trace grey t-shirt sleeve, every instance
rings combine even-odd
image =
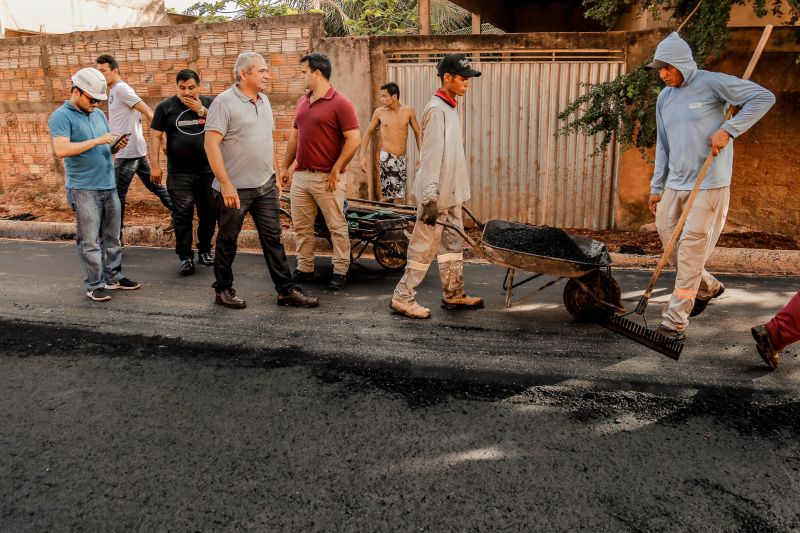
[[[208,110],[205,126],[205,131],[216,131],[220,133],[224,136],[227,134],[230,122],[230,114],[228,108],[220,98],[216,98],[211,104]]]

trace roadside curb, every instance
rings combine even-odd
[[[779,276],[800,276],[800,250],[772,250],[737,248],[718,248],[713,251],[706,264],[706,268],[714,272]],[[75,223],[0,220],[0,238],[23,239],[51,241],[69,241],[75,239]],[[139,226],[133,226],[124,228],[125,245],[132,245],[171,248],[175,245],[172,232],[164,232],[162,228]],[[657,254],[647,256],[611,253],[614,267],[647,270],[655,268],[660,258]],[[260,244],[257,232],[253,230],[242,230],[239,240],[239,247],[244,250],[260,250]],[[290,230],[284,230],[281,239],[288,253],[296,252],[295,233]],[[316,251],[323,254],[332,252],[330,244],[326,239],[316,238]],[[465,248],[464,253],[465,259],[479,259],[471,248]]]

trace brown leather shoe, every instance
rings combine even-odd
[[[778,368],[780,364],[778,353],[773,344],[769,333],[764,324],[752,326],[751,331],[753,337],[756,342],[756,347],[758,352],[767,365],[773,370]]]
[[[286,306],[305,307],[315,307],[319,305],[319,301],[318,298],[305,295],[301,289],[296,287],[286,294],[279,294],[277,301],[278,305]]]
[[[246,307],[246,301],[236,296],[236,291],[232,288],[226,288],[219,292],[216,292],[216,296],[215,303],[233,309],[242,309]]]
[[[482,298],[478,297],[473,297],[463,294],[460,296],[447,298],[443,298],[441,304],[441,308],[446,309],[478,309],[484,307],[484,302]]]

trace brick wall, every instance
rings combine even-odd
[[[47,185],[57,186],[63,183],[63,165],[54,155],[47,125],[48,115],[69,97],[70,76],[81,67],[94,65],[97,55],[110,52],[119,62],[122,78],[131,85],[152,109],[163,99],[175,94],[174,75],[181,69],[192,68],[201,75],[201,94],[217,95],[232,84],[232,68],[240,51],[255,51],[263,54],[271,69],[272,79],[266,91],[272,102],[277,129],[274,135],[278,152],[282,155],[289,136],[295,103],[303,90],[303,83],[299,77],[299,60],[323,34],[321,15],[299,15],[257,19],[217,24],[137,28],[18,38],[0,40],[0,186],[7,190],[20,180],[38,180]],[[153,198],[137,180],[128,198]]]

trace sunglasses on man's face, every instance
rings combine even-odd
[[[89,104],[94,105],[99,104],[100,100],[93,98],[87,94],[83,89],[78,88],[78,92],[79,91],[81,95],[83,95],[87,96],[89,103]]]

